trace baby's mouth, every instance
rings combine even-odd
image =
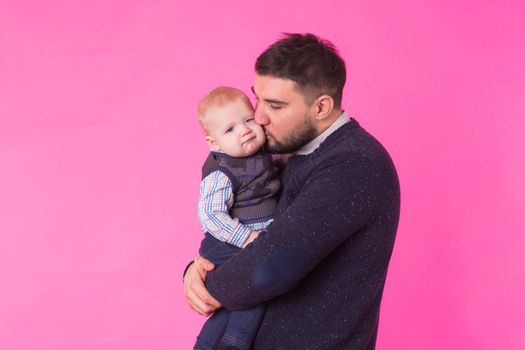
[[[255,140],[255,136],[252,136],[246,140],[242,143],[244,145],[253,140],[254,138]]]

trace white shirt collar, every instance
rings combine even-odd
[[[326,130],[300,149],[296,154],[299,155],[306,155],[311,153],[315,151],[326,138],[336,130],[350,121],[348,114],[344,111]]]

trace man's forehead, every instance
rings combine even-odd
[[[288,101],[299,97],[303,97],[296,84],[293,80],[280,78],[273,76],[266,76],[256,75],[252,89],[252,91],[259,100],[276,101]]]

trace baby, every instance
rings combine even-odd
[[[262,149],[266,139],[262,127],[254,122],[254,110],[247,96],[240,90],[229,87],[220,87],[213,90],[200,101],[198,108],[199,121],[205,132],[205,139],[212,151],[203,165],[198,213],[205,235],[199,251],[200,255],[218,265],[223,263],[254,240],[271,222],[274,209],[277,203],[280,185],[271,155]],[[205,323],[197,339],[195,349],[209,350],[214,349],[249,349],[264,314],[264,305],[249,310],[231,311],[221,308]]]

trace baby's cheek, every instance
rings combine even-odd
[[[262,142],[264,143],[266,140],[266,136],[262,128],[258,131],[257,130],[257,134]]]

